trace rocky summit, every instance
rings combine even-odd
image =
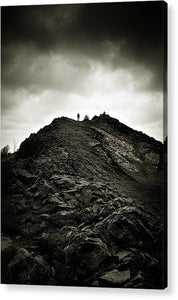
[[[79,122],[65,117],[54,119],[52,123],[26,139],[20,146],[19,150],[15,153],[2,157],[2,283],[86,286],[104,287],[141,288],[164,288],[166,283],[165,274],[166,263],[165,240],[164,153],[162,143],[142,133],[132,129],[106,114],[103,114],[92,119]]]

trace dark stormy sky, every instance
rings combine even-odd
[[[104,111],[122,122],[159,140],[163,141],[163,78],[164,56],[164,4],[161,0],[154,2],[143,2],[83,4],[40,6],[34,6],[2,7],[2,100],[2,146],[9,143],[12,151],[14,139],[18,145],[31,133],[35,132],[52,121],[56,117],[65,116],[75,119],[78,111],[83,119],[84,115],[88,114],[90,118]]]

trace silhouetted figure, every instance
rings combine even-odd
[[[80,119],[80,114],[78,112],[77,117],[77,121],[81,120]]]
[[[89,119],[88,115],[85,115],[84,120],[84,121],[88,121]]]

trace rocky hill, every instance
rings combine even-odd
[[[162,143],[128,127],[107,115],[103,114],[90,120],[79,122],[64,117],[55,119],[36,134],[32,134],[21,145],[17,153],[10,155],[2,161],[2,283],[62,285],[112,287],[137,288],[162,288],[166,286],[165,271],[166,254],[165,249],[165,226],[164,217],[165,213],[164,188],[164,156]]]

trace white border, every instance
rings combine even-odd
[[[169,173],[168,171],[169,177],[169,199],[168,203],[169,209],[168,245],[169,253],[169,263],[168,267],[169,281],[168,280],[169,286],[166,290],[135,290],[117,289],[95,288],[54,287],[42,286],[30,286],[0,285],[0,295],[3,300],[9,299],[18,300],[22,299],[28,300],[35,299],[39,297],[44,300],[59,297],[63,300],[69,300],[67,299],[77,300],[100,299],[105,300],[111,297],[113,300],[121,298],[122,300],[127,299],[137,300],[142,299],[163,299],[167,298],[172,299],[178,299],[178,277],[177,273],[178,263],[178,235],[177,231],[178,227],[178,171],[178,135],[176,130],[178,117],[178,95],[177,91],[178,79],[178,61],[176,55],[178,52],[178,43],[177,39],[178,35],[176,31],[178,27],[178,0],[168,0],[169,22],[169,28],[168,33],[169,37],[168,42],[168,105],[168,125]],[[31,1],[19,0],[0,0],[0,6],[19,5],[44,4],[79,3],[93,2],[119,2],[117,1],[102,1],[98,0],[86,1],[73,0],[65,1],[55,1],[35,0]]]

